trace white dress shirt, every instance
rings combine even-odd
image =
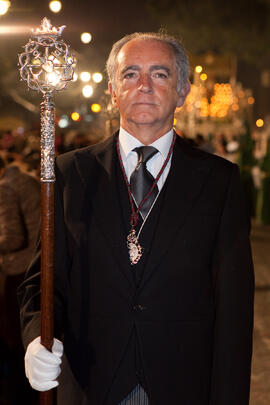
[[[136,166],[138,161],[138,157],[137,152],[132,150],[137,147],[146,146],[126,131],[120,126],[119,136],[119,140],[120,150],[121,156],[128,181],[130,181],[130,177]],[[163,164],[167,157],[173,138],[173,128],[171,130],[158,139],[149,146],[155,147],[158,151],[154,156],[147,161],[146,165],[149,172],[156,178]],[[159,191],[161,190],[164,184],[170,169],[172,154],[157,184]]]

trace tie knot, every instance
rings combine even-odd
[[[145,163],[159,151],[154,147],[152,146],[141,146],[143,147],[139,147],[132,149],[137,152],[138,156],[138,162]]]

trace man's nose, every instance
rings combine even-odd
[[[140,77],[138,89],[140,92],[147,93],[151,93],[152,91],[152,81],[150,75],[146,74],[142,74]]]

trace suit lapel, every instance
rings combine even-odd
[[[86,188],[86,193],[98,223],[110,247],[112,256],[117,262],[121,271],[128,280],[130,284],[134,289],[134,282],[130,265],[126,241],[126,227],[123,223],[123,213],[120,208],[118,191],[116,167],[117,155],[115,144],[117,134],[96,147],[93,153],[77,151],[77,163],[78,169]],[[171,167],[166,183],[166,187],[156,231],[150,249],[143,279],[140,288],[144,285],[168,250],[176,235],[200,194],[210,169],[208,163],[207,155],[196,155],[196,151],[186,145],[182,139],[178,137],[173,152]]]
[[[92,158],[92,164],[89,164],[90,153],[80,157],[78,151],[77,162],[80,174],[83,178],[86,188],[86,194],[92,208],[95,217],[107,241],[110,248],[112,257],[116,260],[121,271],[128,280],[130,284],[134,285],[133,277],[131,272],[126,241],[126,231],[123,225],[122,214],[119,203],[118,184],[116,169],[117,160],[116,143],[116,135],[110,138],[104,143],[97,146],[94,161]]]
[[[173,153],[170,171],[165,184],[166,188],[165,193],[160,212],[160,216],[147,262],[144,277],[141,286],[142,287],[152,274],[156,267],[168,250],[173,241],[178,230],[183,225],[186,218],[200,194],[209,171],[209,168],[204,158],[194,158],[195,151],[187,145],[181,138],[177,138]]]

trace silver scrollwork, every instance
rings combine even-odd
[[[42,92],[44,101],[41,104],[41,182],[55,182],[54,170],[55,144],[55,110],[51,95],[53,91],[59,91],[66,88],[68,82],[73,78],[75,62],[75,58],[70,52],[69,48],[60,37],[65,26],[57,28],[52,26],[48,18],[43,18],[40,28],[33,30],[34,37],[24,46],[24,52],[19,55],[19,62],[21,79],[25,81],[30,89]]]
[[[54,169],[55,141],[55,112],[54,103],[52,102],[50,94],[48,94],[44,97],[44,101],[41,105],[41,161],[41,182],[51,182],[55,181]]]
[[[72,80],[74,72],[75,60],[74,55],[70,53],[69,46],[64,43],[63,39],[59,38],[64,28],[64,26],[57,29],[50,24],[51,23],[45,17],[42,21],[41,28],[34,31],[34,38],[30,39],[28,43],[24,47],[24,52],[19,55],[19,61],[21,78],[27,82],[29,88],[37,91],[41,91],[43,94],[64,89],[69,81]]]

